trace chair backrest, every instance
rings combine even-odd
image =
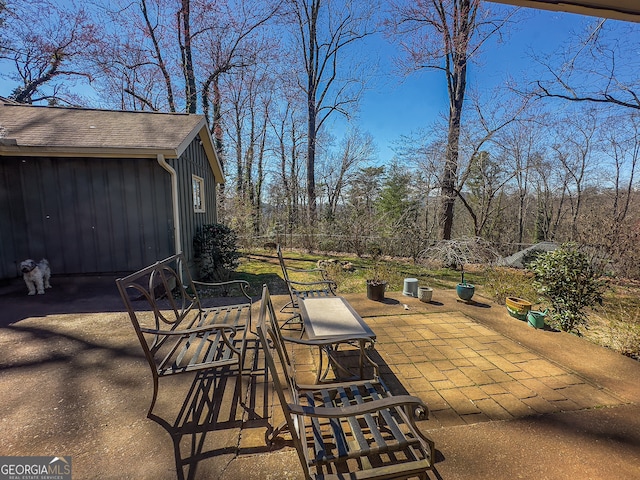
[[[274,308],[270,298],[268,287],[264,284],[257,328],[257,332],[261,343],[266,365],[271,375],[274,387],[278,396],[294,445],[298,453],[302,465],[309,465],[308,452],[301,439],[300,429],[304,429],[304,420],[293,415],[289,407],[289,402],[296,402],[298,393],[294,375],[294,368],[279,330]],[[270,339],[282,369],[278,369],[271,353]],[[308,468],[305,468],[305,476],[309,478]],[[289,391],[291,398],[287,398],[285,390]],[[278,371],[282,371],[283,382]]]
[[[188,328],[199,320],[201,313],[200,301],[188,270],[185,266],[184,256],[180,253],[159,261],[128,276],[115,280],[131,321],[146,353],[153,355],[169,337],[153,336],[150,342],[145,336],[143,330],[150,329],[169,331],[179,328]],[[149,312],[153,315],[153,327],[148,325],[150,318]]]
[[[263,285],[259,319],[257,329],[265,354],[265,358],[272,373],[277,372],[275,363],[270,351],[270,346],[268,340],[270,338],[283,371],[284,380],[285,386],[274,373],[274,383],[277,382],[277,387],[284,387],[289,389],[294,395],[297,390],[294,375],[294,367],[291,361],[279,328],[277,319],[270,295],[267,285]],[[276,388],[279,395],[284,392],[284,388]]]
[[[286,305],[282,308],[290,307],[297,308],[297,298],[291,283],[286,265],[284,259],[280,244],[277,244],[277,253],[279,261],[283,275],[283,278],[287,286],[290,298],[290,303]]]
[[[325,269],[321,268],[312,268],[308,269],[294,268],[287,268],[280,245],[278,243],[277,252],[279,261],[283,275],[283,279],[287,285],[291,302],[283,308],[290,306],[294,308],[298,308],[297,300],[299,296],[322,296],[335,295],[336,283],[330,279]],[[311,280],[296,281],[292,281],[289,274],[289,270],[295,273],[299,273],[308,275],[312,274],[315,278]]]
[[[283,275],[283,277],[288,286],[290,285],[290,281],[287,270],[280,244],[278,244],[277,247],[277,253],[279,261]]]

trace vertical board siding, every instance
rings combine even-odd
[[[189,267],[195,275],[194,258],[193,239],[197,231],[202,225],[216,223],[217,213],[215,179],[205,152],[197,136],[178,160],[171,163],[178,172],[179,195],[180,203],[181,235],[182,249],[185,254]],[[205,212],[201,213],[194,212],[193,201],[192,174],[204,178],[205,200]]]
[[[82,274],[131,272],[175,253],[170,174],[153,159],[0,157],[0,280],[19,277],[19,263],[26,258],[48,258],[54,274]],[[178,160],[167,160],[177,173],[182,249],[192,270],[194,266],[193,237],[200,226],[217,222],[216,183],[206,154],[197,137]],[[205,213],[196,213],[193,208],[192,174],[204,178],[205,198]]]
[[[105,273],[133,271],[173,253],[174,249],[170,176],[152,159],[54,158],[2,157],[0,161],[0,279],[19,277],[18,264],[26,258],[49,258],[54,274]]]

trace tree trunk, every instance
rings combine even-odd
[[[316,125],[315,100],[309,99],[308,135],[307,152],[307,161],[306,165],[308,208],[308,215],[310,224],[314,222],[317,215],[317,211],[315,177],[315,164],[316,142]]]
[[[457,177],[459,150],[460,131],[466,86],[466,74],[468,58],[468,47],[475,28],[475,17],[478,5],[478,0],[459,0],[455,3],[456,8],[453,13],[454,24],[448,28],[444,2],[440,1],[438,9],[442,24],[445,28],[445,39],[447,82],[450,109],[449,114],[447,146],[446,156],[441,187],[442,203],[440,219],[442,240],[451,240],[453,226],[455,201],[457,194]]]
[[[186,105],[185,109],[187,113],[196,113],[197,109],[197,94],[195,74],[193,64],[191,38],[190,23],[190,0],[182,0],[182,7],[178,15],[178,21],[182,20],[182,39],[181,46],[183,75],[185,79],[185,95]]]
[[[315,163],[317,128],[317,77],[319,74],[317,67],[318,57],[317,26],[318,14],[320,6],[320,1],[314,1],[311,7],[309,22],[308,53],[307,76],[308,128],[306,174],[307,180],[308,215],[309,226],[315,222],[317,215],[316,191],[315,182]]]
[[[440,220],[441,228],[441,238],[444,240],[451,240],[454,216],[454,207],[457,194],[456,188],[458,163],[460,130],[465,79],[466,73],[466,66],[454,76],[459,77],[458,82],[462,82],[461,91],[458,89],[457,97],[451,100],[446,156],[441,186],[441,192],[442,200]]]

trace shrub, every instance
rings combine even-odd
[[[534,285],[540,294],[548,298],[551,304],[551,318],[563,331],[579,333],[579,327],[587,324],[587,317],[585,309],[602,303],[602,297],[608,284],[599,270],[583,250],[574,244],[565,244],[556,250],[542,254],[528,266],[535,276]]]
[[[533,276],[517,269],[504,267],[495,267],[487,269],[486,278],[483,287],[486,294],[490,296],[499,304],[504,305],[507,297],[516,297],[525,299],[534,304],[539,302],[539,296],[537,291],[533,284]]]
[[[526,268],[528,268],[530,264],[538,259],[542,254],[546,253],[546,250],[538,249],[532,249],[524,254],[522,260],[521,259],[522,265]]]
[[[207,281],[222,281],[229,280],[231,272],[238,267],[240,254],[237,245],[237,237],[234,231],[230,228],[222,224],[203,225],[197,232],[193,241],[197,266],[199,271],[200,279]]]

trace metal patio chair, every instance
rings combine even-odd
[[[415,423],[414,413],[424,417],[428,416],[428,408],[419,398],[407,395],[393,396],[378,376],[372,380],[318,385],[301,385],[295,381],[295,370],[281,337],[268,289],[264,285],[257,330],[266,362],[285,417],[285,423],[274,430],[269,439],[286,430],[290,434],[304,472],[306,479],[382,479],[418,477],[427,480],[427,471],[433,468],[435,450],[433,441],[420,432]],[[272,348],[276,353],[278,366],[271,352]]]
[[[237,366],[240,382],[244,362],[246,335],[251,327],[251,313],[252,301],[247,292],[248,282],[236,281],[216,283],[193,282],[182,254],[177,254],[140,270],[128,276],[115,280],[153,376],[153,395],[147,416],[150,416],[156,402],[160,377],[208,369]],[[215,307],[203,308],[197,288],[206,288],[210,293],[214,289],[221,289],[222,293]],[[237,297],[231,297],[232,288],[238,289]]]
[[[321,268],[303,269],[288,267],[285,262],[280,245],[277,245],[277,254],[282,271],[284,280],[287,285],[290,301],[283,306],[280,311],[283,312],[288,308],[294,315],[286,321],[285,324],[296,323],[300,323],[300,318],[298,313],[298,298],[304,298],[320,296],[335,296],[337,287],[336,283],[332,280],[328,278],[327,271]],[[303,282],[291,280],[289,272],[300,274],[308,274],[317,275],[319,279],[309,282]]]

